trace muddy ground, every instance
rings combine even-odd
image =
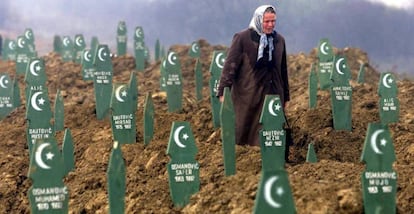
[[[180,57],[183,76],[183,110],[176,113],[168,113],[165,94],[159,90],[159,78],[160,62],[150,62],[146,70],[137,74],[139,95],[137,115],[137,140],[135,144],[123,145],[122,150],[127,169],[125,204],[126,213],[252,213],[261,167],[260,148],[236,146],[237,175],[225,177],[223,165],[220,130],[213,127],[208,88],[209,70],[213,50],[222,50],[226,47],[211,44],[200,39],[202,68],[204,77],[203,100],[197,101],[195,96],[194,67],[195,60],[187,56],[189,45],[176,45],[171,47]],[[360,176],[365,166],[360,159],[368,122],[379,122],[377,87],[380,73],[370,64],[368,54],[357,48],[344,48],[336,51],[346,55],[352,71],[353,100],[352,115],[352,131],[335,131],[333,125],[329,93],[325,91],[318,91],[318,108],[308,109],[307,79],[312,64],[317,61],[315,49],[308,53],[289,55],[288,59],[290,80],[291,100],[286,113],[293,130],[294,142],[290,157],[295,163],[286,165],[297,213],[363,213],[363,206]],[[112,143],[111,129],[109,120],[96,120],[93,86],[92,82],[83,81],[80,72],[81,66],[74,63],[64,63],[54,52],[44,56],[48,78],[47,85],[51,102],[53,104],[56,91],[60,89],[64,97],[65,127],[71,130],[74,141],[76,168],[63,180],[70,190],[69,213],[108,213],[108,199],[106,183],[106,174]],[[22,96],[22,105],[0,122],[0,213],[29,213],[30,209],[27,192],[32,182],[27,176],[29,161],[28,147],[26,141],[26,128],[23,77],[18,77]],[[189,121],[199,150],[196,158],[200,165],[200,191],[193,196],[189,204],[183,208],[175,208],[170,198],[166,165],[170,160],[166,153],[172,121]],[[397,203],[397,213],[411,213],[414,209],[414,163],[414,108],[414,82],[399,77],[400,122],[390,125],[397,160],[393,167],[398,172]],[[151,92],[155,105],[154,137],[148,146],[143,146],[143,109],[144,99],[147,92]],[[131,72],[135,68],[133,56],[113,57],[114,75],[114,82],[127,83]],[[365,84],[357,84],[355,80],[361,62],[368,63]],[[305,162],[308,145],[314,142],[318,163],[309,163]],[[15,63],[1,61],[1,72],[6,72],[15,77]],[[63,141],[63,131],[59,131],[56,136],[59,142]]]

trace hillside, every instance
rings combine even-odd
[[[236,146],[237,174],[226,178],[223,169],[220,129],[213,129],[208,86],[210,61],[214,50],[226,49],[222,46],[213,46],[204,40],[200,40],[202,66],[204,77],[203,99],[197,103],[195,96],[194,67],[195,60],[187,56],[189,45],[176,45],[171,47],[180,57],[184,82],[183,110],[177,113],[168,113],[165,94],[159,90],[160,62],[150,63],[145,71],[137,74],[139,96],[138,100],[137,121],[137,143],[121,146],[127,169],[126,213],[252,213],[261,167],[260,148]],[[318,92],[318,108],[313,110],[308,109],[307,79],[312,63],[316,63],[316,50],[306,54],[288,55],[291,96],[287,116],[294,133],[294,145],[291,149],[291,158],[295,162],[286,166],[296,206],[297,213],[363,213],[363,207],[360,176],[364,167],[360,160],[361,153],[368,123],[379,121],[377,87],[380,73],[368,65],[365,84],[350,83],[353,87],[352,131],[335,131],[333,127],[329,93],[322,91]],[[65,107],[65,127],[70,128],[74,140],[76,167],[64,180],[70,191],[69,209],[71,213],[108,213],[108,200],[106,182],[106,172],[112,145],[110,120],[96,120],[93,83],[83,81],[80,72],[80,65],[62,62],[55,53],[44,56],[48,81],[49,96],[53,104],[56,91],[60,89],[64,97]],[[32,183],[28,177],[29,157],[26,139],[25,104],[22,98],[23,104],[0,122],[1,131],[0,136],[0,213],[30,213],[27,192]],[[197,160],[200,164],[200,191],[191,198],[191,202],[184,209],[174,208],[169,193],[166,165],[169,161],[166,151],[172,121],[186,121],[190,122],[198,149]],[[397,158],[394,167],[398,174],[397,206],[399,213],[410,213],[414,208],[414,175],[414,146],[411,141],[414,137],[414,110],[411,106],[414,102],[414,83],[400,78],[398,83],[400,106],[400,123],[390,125]],[[143,146],[143,110],[144,98],[147,92],[151,92],[155,105],[154,138],[148,146]],[[133,56],[113,57],[114,75],[114,82],[127,83],[135,65]],[[346,48],[335,51],[346,54],[354,81],[361,62],[369,62],[368,54],[357,48]],[[310,142],[314,143],[319,162],[313,164],[305,163],[307,147]],[[14,63],[1,62],[0,67],[14,78],[15,74]],[[18,77],[22,96],[24,91],[23,77]],[[62,141],[63,132],[57,132],[58,143]]]

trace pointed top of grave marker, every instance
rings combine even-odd
[[[161,55],[160,50],[161,52],[160,43],[159,39],[157,39],[155,45],[155,60],[157,61],[161,59]]]
[[[135,29],[134,38],[135,41],[140,40],[144,40],[145,36],[144,35],[144,31],[142,27],[141,26],[137,26]]]
[[[226,52],[224,51],[217,51],[217,50],[213,52],[213,57],[210,66],[210,72],[212,76],[216,78],[220,78],[221,73],[224,66],[225,61],[226,57]]]
[[[91,39],[90,52],[91,50],[91,52],[93,60],[96,56],[96,53],[99,43],[98,37],[94,36]]]
[[[392,170],[392,164],[396,159],[394,147],[388,126],[380,123],[369,123],[367,132],[362,153],[361,161],[365,163],[368,170],[381,170],[385,171],[388,170]]]
[[[32,29],[30,28],[26,28],[24,32],[24,35],[27,40],[31,43],[33,44],[35,40],[34,34]]]
[[[126,169],[124,160],[122,154],[121,147],[119,143],[115,141],[112,149],[107,171],[107,181],[108,189],[109,207],[110,213],[124,213],[125,205],[126,180]]]
[[[282,128],[284,123],[286,122],[282,104],[279,96],[277,95],[266,95],[261,115],[259,120],[260,122],[267,130],[272,129],[277,129]]]
[[[79,50],[79,51],[84,49],[86,46],[86,45],[83,34],[76,34],[74,38],[74,46],[75,50]]]
[[[393,73],[389,72],[384,72],[386,73],[381,73],[378,90],[378,95],[382,97],[396,97],[398,93],[397,83]]]
[[[182,122],[176,121],[174,122],[173,122],[170,134],[168,147],[167,150],[167,154],[172,158],[183,156],[189,156],[194,157],[198,151],[198,150],[195,144],[195,140],[189,123],[187,122]]]
[[[29,50],[28,43],[28,41],[25,36],[18,36],[17,39],[16,44],[17,42],[16,50],[20,52],[21,53],[23,53],[28,54]]]
[[[127,33],[127,29],[126,22],[124,21],[119,21],[117,29],[117,34],[120,35],[126,35]]]
[[[38,85],[42,85],[44,86],[46,82],[45,64],[43,58],[31,58],[28,63],[25,75],[25,82],[26,82],[28,86]]]
[[[128,94],[129,93],[131,97],[132,103],[131,103],[133,107],[133,111],[134,113],[137,109],[138,96],[137,81],[136,72],[134,71],[132,71],[130,75],[130,79],[128,85],[129,90]]]
[[[57,35],[55,35],[53,41],[53,49],[55,53],[57,53],[61,54],[62,50],[62,41],[61,36]]]
[[[325,38],[322,38],[319,43],[318,48],[318,57],[320,62],[325,62],[332,61],[334,56],[332,45],[330,43],[329,39]]]
[[[314,145],[315,144],[311,143],[309,144],[308,145],[308,149],[306,158],[306,162],[312,163],[316,163],[317,162],[317,158],[316,153],[314,149]]]
[[[181,65],[179,57],[177,53],[173,51],[169,51],[165,61],[165,66],[167,73],[175,72],[179,71],[181,74]]]
[[[193,58],[199,58],[200,56],[200,47],[198,41],[194,41],[191,45],[189,51],[189,56]]]
[[[96,70],[99,71],[108,71],[113,69],[112,66],[113,66],[112,63],[110,51],[108,45],[104,44],[100,44],[97,46],[96,53],[94,60],[94,65],[96,66]]]
[[[351,72],[347,62],[347,60],[345,56],[336,55],[334,58],[334,66],[333,71],[331,74],[330,78],[332,81],[332,85],[340,86],[345,85],[349,85],[349,81],[351,77]]]

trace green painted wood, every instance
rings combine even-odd
[[[13,79],[13,104],[14,108],[16,108],[20,106],[21,105],[21,101],[20,90],[19,83],[18,79],[14,78],[16,79]]]
[[[318,47],[318,53],[319,65],[318,63],[319,71],[318,69],[319,85],[321,90],[328,90],[332,84],[332,80],[330,78],[331,74],[334,69],[334,55],[332,46],[330,43],[329,39],[325,38],[324,38],[320,40]]]
[[[182,88],[182,73],[180,60],[178,56],[174,51],[170,51],[166,59],[165,64],[165,74],[166,88],[167,96],[168,112],[177,112],[182,110],[182,99],[183,95]]]
[[[93,63],[92,53],[90,49],[84,49],[82,52],[82,58],[81,62],[82,68],[81,72],[82,74],[82,79],[86,81],[90,81],[89,80],[93,81],[93,74],[95,71],[95,67]]]
[[[54,52],[59,54],[60,56],[62,52],[62,40],[61,36],[57,35],[55,35],[53,41],[53,50]]]
[[[95,69],[96,69],[93,76],[94,80],[94,87],[96,106],[96,115],[98,120],[101,120],[105,118],[109,115],[109,110],[111,98],[112,90],[113,67],[109,49],[107,45],[98,45],[96,56],[94,60]]]
[[[65,170],[65,174],[66,176],[69,172],[74,170],[75,168],[74,146],[73,139],[70,129],[66,128],[65,131],[63,138],[62,149],[62,154],[64,162]]]
[[[138,103],[138,94],[139,96],[138,90],[137,79],[136,72],[134,71],[132,71],[130,75],[130,78],[128,83],[129,95],[131,96],[133,112],[135,112],[137,111]]]
[[[166,61],[167,61],[166,57],[164,57],[161,59],[160,70],[160,79],[159,83],[160,87],[160,91],[166,91],[166,75],[167,77],[166,68]]]
[[[118,214],[125,213],[125,204],[126,182],[126,169],[124,160],[122,155],[121,146],[118,142],[115,141],[111,153],[108,165],[107,174],[107,182],[109,205],[109,213],[114,214]]]
[[[154,117],[155,113],[154,110],[154,106],[151,92],[147,92],[144,105],[144,145],[148,145],[151,141],[153,139],[154,129]]]
[[[308,80],[308,84],[309,102],[309,108],[312,109],[316,108],[317,104],[317,100],[318,82],[318,78],[316,70],[314,65],[312,65],[311,70],[309,74]]]
[[[162,58],[161,55],[161,50],[160,43],[159,39],[157,39],[155,45],[155,49],[154,54],[155,54],[154,58],[155,56],[155,61],[157,62]]]
[[[127,27],[125,21],[119,21],[117,28],[117,55],[120,56],[126,55],[127,51]]]
[[[357,81],[359,84],[363,84],[365,81],[366,63],[365,65],[365,63],[361,63],[359,71],[357,77]]]
[[[86,47],[86,42],[85,42],[83,34],[76,34],[74,38],[74,62],[78,64],[81,64],[83,56],[83,52]]]
[[[195,82],[196,88],[195,86],[196,91],[195,92],[197,101],[201,101],[203,97],[202,98],[203,80],[202,65],[199,58],[196,59],[195,68]]]
[[[209,71],[211,76],[209,81],[210,95],[210,100],[212,107],[213,124],[215,128],[221,127],[220,126],[220,118],[219,113],[221,106],[221,102],[220,102],[218,97],[217,96],[218,88],[222,70],[223,68],[226,57],[226,52],[224,51],[214,51]]]
[[[14,96],[13,89],[14,91],[14,86],[13,82],[10,77],[7,73],[1,73],[0,76],[0,120],[4,119],[11,111],[15,108],[13,100],[14,100]]]
[[[59,89],[58,89],[57,93],[56,93],[54,109],[54,123],[55,131],[60,131],[64,130],[64,103],[63,98]]]
[[[20,75],[24,75],[26,71],[27,66],[31,57],[34,57],[30,51],[29,48],[27,39],[23,36],[19,36],[17,37],[16,46],[16,74]]]
[[[224,100],[221,106],[220,113],[222,144],[222,150],[223,154],[224,164],[225,175],[228,176],[236,174],[236,163],[235,140],[235,116],[233,103],[232,103],[230,91],[227,86],[224,90]]]
[[[100,43],[99,44],[99,40],[98,37],[94,36],[91,39],[90,50],[93,62],[96,57],[98,47]]]
[[[63,36],[62,41],[62,54],[61,56],[63,61],[66,62],[73,62],[75,57],[74,50],[74,43],[70,36]]]
[[[199,41],[196,41],[192,42],[192,43],[189,49],[188,55],[193,58],[199,58],[200,56],[200,46],[198,42]]]
[[[398,88],[396,80],[394,76],[391,72],[384,72],[386,73],[381,73],[380,80],[378,87],[378,95],[380,96],[379,105],[380,121],[384,124],[388,124],[395,123],[399,122],[400,106],[398,95]]]
[[[145,38],[143,29],[141,26],[137,26],[135,29],[134,34],[134,45],[135,61],[136,67],[134,68],[138,71],[139,71],[143,72],[145,68],[145,41],[144,43]]]
[[[315,144],[312,143],[308,144],[308,149],[306,158],[306,162],[313,163],[314,163],[318,162],[316,153],[314,149],[314,145]]]

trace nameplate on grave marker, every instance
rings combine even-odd
[[[219,113],[221,104],[219,99],[217,96],[218,88],[221,75],[224,65],[226,57],[226,55],[225,51],[214,51],[213,54],[212,60],[210,66],[210,73],[211,77],[209,81],[210,93],[210,99],[212,107],[213,124],[215,128],[221,127],[220,126],[220,120]]]

